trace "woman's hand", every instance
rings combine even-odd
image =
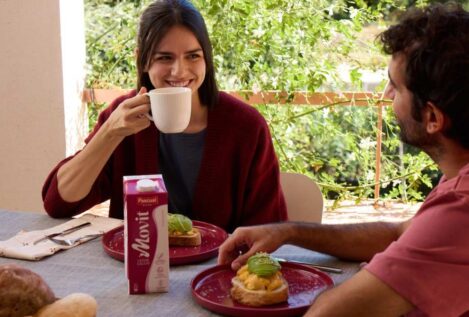
[[[142,87],[137,95],[122,102],[112,113],[83,150],[70,160],[60,167],[57,173],[58,185],[58,191],[63,200],[70,202],[75,202],[80,200],[89,194],[94,183],[114,151],[120,143],[125,137],[136,133],[146,128],[150,125],[150,120],[144,115],[150,110],[149,99],[145,94],[146,88]]]
[[[146,91],[146,87],[142,87],[136,96],[125,100],[114,110],[106,122],[103,126],[106,131],[108,136],[122,138],[136,133],[148,127],[151,123],[149,119],[145,115],[150,109],[149,97],[145,95]]]
[[[286,226],[281,224],[271,224],[267,225],[244,227],[237,228],[229,238],[220,246],[219,251],[218,264],[227,264],[231,262],[231,266],[233,270],[239,269],[247,260],[251,256],[258,252],[265,252],[270,253],[274,251],[282,245],[287,237],[289,231],[283,230]]]

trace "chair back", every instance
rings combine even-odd
[[[294,221],[315,222],[319,223],[322,221],[323,205],[323,197],[319,187],[314,181],[305,175],[297,173],[281,172],[280,177],[281,186],[285,197],[287,207],[288,217],[290,221]]]

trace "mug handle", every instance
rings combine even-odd
[[[154,120],[150,114],[148,113],[143,114],[151,121],[155,121]],[[148,91],[147,93],[144,93],[144,95],[148,96],[150,99],[150,95]]]

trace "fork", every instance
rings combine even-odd
[[[70,228],[63,231],[46,235],[41,238],[40,239],[33,242],[33,245],[37,245],[36,244],[43,241],[54,237],[67,235],[78,230],[79,230],[84,227],[90,226],[91,224],[90,222],[86,222],[81,224]]]
[[[103,235],[100,233],[98,234],[90,234],[82,236],[77,238],[69,239],[60,239],[53,237],[48,237],[49,240],[57,244],[65,246],[73,246],[77,243],[84,241],[87,241],[95,239]]]
[[[282,258],[275,257],[276,260],[280,262],[286,262],[302,264],[311,266],[320,270],[331,273],[342,274],[343,272],[344,271],[340,268],[328,266],[320,265],[308,262],[302,261],[293,260],[289,260]]]

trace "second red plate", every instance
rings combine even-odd
[[[282,263],[282,275],[287,280],[289,288],[289,296],[287,302],[274,305],[259,307],[251,307],[233,301],[230,295],[230,290],[232,286],[231,279],[235,276],[235,272],[227,265],[215,266],[199,273],[191,282],[192,294],[195,300],[202,306],[214,312],[229,316],[250,317],[281,317],[303,315],[317,296],[323,291],[333,286],[333,281],[327,274],[308,266],[291,263]]]
[[[193,220],[193,226],[200,231],[202,242],[200,246],[194,247],[169,247],[170,263],[172,265],[179,265],[200,262],[217,256],[219,247],[226,239],[228,235],[224,230],[217,226],[205,222]],[[112,257],[120,261],[124,261],[124,226],[121,226],[110,231],[104,234],[102,241],[105,252]]]

